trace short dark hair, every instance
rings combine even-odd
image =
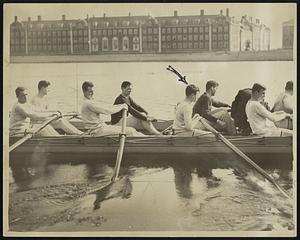
[[[82,85],[82,90],[85,91],[89,88],[87,87],[93,87],[94,86],[92,82],[88,81],[85,81]]]
[[[252,88],[252,93],[253,93],[257,91],[258,92],[262,90],[262,89],[265,90],[266,90],[266,87],[258,83],[254,83],[253,87]]]
[[[48,87],[50,84],[51,83],[45,80],[41,80],[40,82],[39,80],[38,86],[38,90],[39,90],[43,87]]]
[[[196,94],[198,91],[199,93],[199,88],[193,84],[191,84],[187,86],[185,90],[186,97],[187,96],[191,96],[189,95]]]
[[[126,87],[131,85],[131,82],[127,81],[123,81],[121,85],[121,88],[126,88]]]
[[[217,82],[213,80],[209,80],[211,81],[207,81],[206,86],[206,90],[208,90],[212,87],[216,87],[219,86],[218,82]]]
[[[15,90],[16,97],[18,97],[20,93],[24,91],[25,90],[27,89],[23,87],[17,87]]]
[[[285,90],[293,90],[293,82],[292,81],[289,81],[286,83]]]

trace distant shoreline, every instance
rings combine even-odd
[[[159,54],[155,53],[131,54],[110,54],[94,55],[96,54],[88,55],[60,55],[38,56],[14,56],[10,57],[10,63],[64,63],[97,62],[169,62],[218,62],[251,61],[293,61],[293,49],[278,49],[274,50],[255,52],[229,52],[227,53],[223,51],[221,52],[214,52],[180,53],[163,53]]]

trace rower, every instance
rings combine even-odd
[[[273,112],[283,111],[290,114],[293,114],[293,83],[292,81],[288,81],[286,84],[285,88],[285,92],[282,93],[278,96],[272,109]],[[293,128],[292,119],[290,118],[286,118],[274,123],[277,127],[284,128],[292,130]]]
[[[219,85],[216,81],[211,80],[206,83],[206,92],[202,95],[199,98],[196,102],[193,108],[193,115],[198,114],[203,117],[208,121],[211,126],[220,131],[225,131],[229,135],[236,135],[236,129],[233,121],[228,112],[225,108],[230,108],[231,106],[226,103],[221,102],[216,100],[212,98],[215,94]],[[212,111],[212,107],[218,108],[213,110]]]
[[[265,108],[260,102],[264,99],[266,87],[260,84],[255,83],[252,88],[251,99],[247,102],[246,107],[246,114],[251,128],[253,133],[258,135],[269,136],[292,136],[293,132],[290,130],[276,127],[275,125],[271,126],[267,126],[267,119],[273,122],[276,122],[291,116],[289,114],[284,112],[284,111],[272,113]]]
[[[113,114],[128,108],[126,104],[121,104],[110,106],[105,106],[104,104],[97,102],[92,98],[94,93],[93,88],[94,86],[92,82],[85,81],[82,85],[82,89],[84,97],[81,109],[81,115],[85,129],[89,131],[91,135],[95,136],[116,135],[121,133],[121,126],[115,126],[106,124],[101,118],[101,114],[107,114],[105,115]],[[127,136],[145,136],[141,133],[138,133],[134,128],[130,127],[126,127],[126,132]]]
[[[161,135],[161,133],[153,126],[152,122],[157,121],[156,119],[148,115],[148,112],[142,107],[133,101],[133,100],[130,96],[132,89],[132,85],[129,81],[124,81],[121,85],[121,89],[122,93],[115,99],[114,105],[119,104],[127,104],[128,108],[128,112],[130,113],[127,118],[127,125],[136,129],[144,129],[148,131],[151,135]],[[123,125],[121,119],[122,115],[121,111],[118,112],[111,115],[111,123],[114,125],[119,126]]]
[[[27,102],[27,89],[23,87],[17,87],[15,91],[16,96],[18,101],[13,105],[10,116],[10,120],[9,135],[12,136],[25,136],[26,132],[30,132],[40,125],[36,121],[44,121],[48,119],[52,116],[61,114],[58,112],[42,112],[36,109],[34,106]],[[52,126],[48,125],[41,130],[37,134],[37,136],[58,136],[60,135]],[[36,124],[32,124],[33,121]]]
[[[175,115],[173,125],[172,127],[176,136],[194,136],[206,134],[210,134],[210,133],[201,129],[201,124],[199,124],[200,115],[196,113],[192,119],[192,112],[193,104],[196,100],[196,96],[199,91],[199,88],[192,84],[186,87],[185,92],[186,97],[185,98],[182,102],[178,103],[175,109]]]
[[[46,112],[57,112],[57,110],[51,109],[50,106],[49,102],[47,100],[47,95],[49,91],[50,82],[44,80],[40,80],[38,84],[38,94],[31,100],[31,104],[41,111]],[[53,121],[53,122],[49,124],[56,129],[62,129],[65,133],[73,135],[79,135],[83,133],[83,132],[79,130],[74,126],[65,118],[60,118],[60,119]]]

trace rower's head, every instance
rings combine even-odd
[[[132,86],[131,82],[127,81],[123,81],[121,85],[122,95],[127,96],[129,96],[132,90]]]
[[[92,82],[86,81],[82,84],[82,90],[85,98],[86,97],[87,99],[91,99],[93,96],[93,88],[94,86]]]
[[[214,96],[216,92],[219,85],[218,82],[217,82],[213,80],[209,80],[211,81],[207,81],[206,86],[206,92],[210,94],[212,96]]]
[[[292,81],[288,81],[286,84],[285,89],[285,91],[291,95],[293,95],[293,82]]]
[[[47,94],[49,91],[50,82],[49,82],[45,80],[40,80],[42,81],[39,81],[38,85],[38,89],[39,93],[43,95],[47,95]]]
[[[192,102],[195,102],[197,98],[197,93],[199,92],[199,88],[193,84],[191,84],[187,86],[185,90],[186,98]]]
[[[15,91],[16,95],[17,98],[19,103],[26,103],[27,101],[27,89],[23,87],[17,87]]]
[[[253,98],[258,101],[263,101],[265,97],[265,93],[266,87],[258,83],[255,83],[252,88],[252,98]]]

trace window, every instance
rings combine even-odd
[[[131,35],[133,34],[133,29],[130,28],[128,31],[128,34]]]
[[[223,40],[223,34],[218,34],[218,38],[219,42],[221,40]]]
[[[188,35],[188,40],[191,41],[193,40],[193,35]]]
[[[178,35],[177,37],[178,41],[182,41],[182,35]]]
[[[181,49],[182,49],[182,43],[180,41],[178,44],[178,48]]]
[[[133,37],[133,50],[135,51],[139,51],[140,46],[139,45],[139,38],[137,37]]]
[[[113,35],[116,36],[117,34],[117,30],[115,29],[113,29]]]
[[[205,32],[208,33],[209,31],[209,27],[207,25],[205,28]]]
[[[153,40],[152,36],[148,36],[148,42],[152,42]]]
[[[194,41],[198,41],[198,35],[194,35]]]
[[[112,40],[112,50],[114,51],[118,51],[119,49],[119,45],[118,38],[117,37],[113,37]]]
[[[171,36],[169,35],[167,35],[167,41],[171,41]]]
[[[187,42],[184,42],[183,44],[183,48],[186,49],[188,45],[187,46]]]
[[[152,34],[152,28],[149,27],[148,30],[148,34]]]
[[[202,34],[199,35],[199,40],[203,40],[204,39]]]
[[[172,38],[173,41],[176,41],[176,35],[173,35]]]
[[[100,35],[102,35],[102,31],[101,30],[97,30],[97,34]]]
[[[183,33],[187,33],[187,27],[184,27],[183,29]]]
[[[212,28],[212,32],[215,33],[217,32],[217,30],[216,26],[213,26]]]
[[[112,34],[112,30],[110,28],[108,31],[108,35],[111,36]]]
[[[199,46],[198,42],[194,42],[194,48],[198,49],[199,47]]]
[[[174,26],[172,29],[172,33],[175,34],[176,34],[176,28]]]
[[[138,29],[134,29],[134,35],[137,35],[138,33]]]
[[[127,35],[127,29],[123,29],[123,34],[126,35]]]
[[[172,48],[175,49],[177,48],[177,46],[176,42],[173,42],[172,44]]]
[[[203,42],[200,42],[199,44],[199,48],[203,48],[204,46]]]
[[[183,35],[183,41],[187,41],[187,35]]]
[[[103,37],[102,40],[102,50],[104,51],[108,51],[108,38],[107,37]]]
[[[216,34],[212,34],[212,40],[217,40],[217,35]]]
[[[145,28],[143,28],[142,31],[143,34],[147,34],[147,29]]]
[[[194,27],[194,33],[198,33],[198,27]]]
[[[191,50],[193,47],[193,43],[191,42],[189,42],[189,45],[188,45]]]
[[[107,35],[107,30],[105,28],[103,31],[103,35]]]
[[[122,44],[122,50],[124,51],[128,51],[129,49],[129,41],[128,37],[123,37]]]
[[[169,33],[170,35],[171,31],[171,28],[168,27],[167,29],[167,33]]]
[[[205,40],[209,40],[209,35],[207,34],[205,34]]]
[[[162,41],[166,41],[166,36],[164,35],[162,35]]]
[[[225,31],[223,32],[228,32],[229,29],[227,25],[225,25],[223,30]]]
[[[224,34],[224,40],[228,40],[228,34]]]
[[[163,28],[161,29],[162,33],[166,33],[166,28]]]
[[[88,31],[86,30],[82,31],[84,32],[84,36],[87,36],[88,35]]]
[[[178,27],[177,30],[178,33],[182,33],[182,28],[180,27]]]
[[[221,26],[218,27],[218,32],[222,32],[223,31],[223,27]]]
[[[154,28],[153,31],[154,34],[158,34],[158,28]]]
[[[189,33],[193,33],[193,28],[191,27],[189,27],[188,30]]]

